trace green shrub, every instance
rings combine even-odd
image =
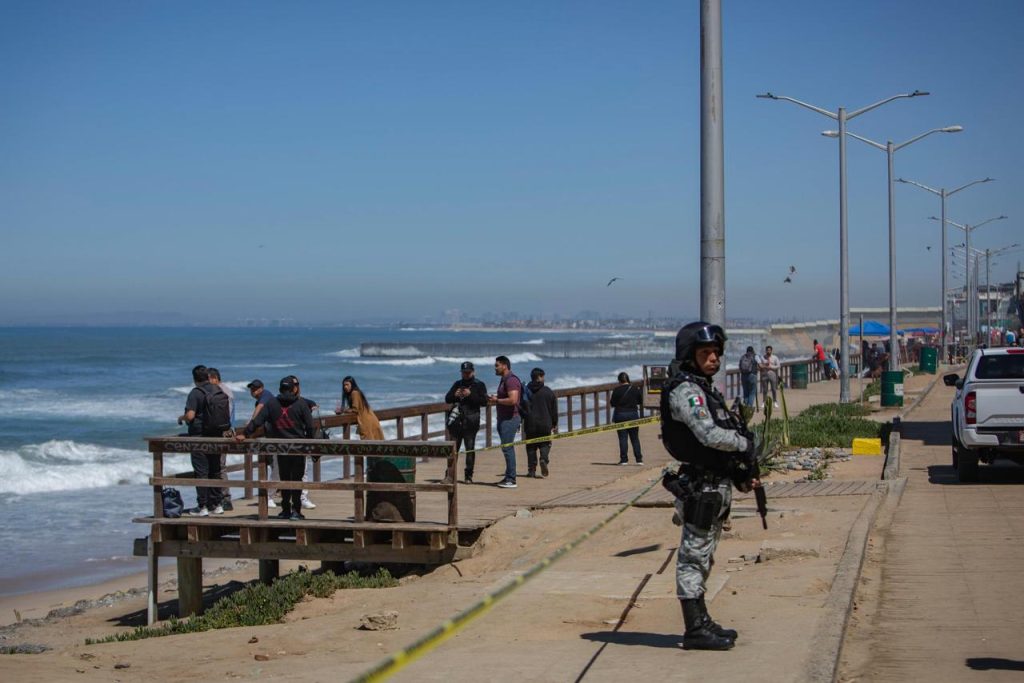
[[[849,448],[854,438],[880,438],[881,424],[861,417],[870,413],[870,410],[857,404],[835,404],[818,404],[810,407],[795,417],[790,419],[789,430],[789,445],[793,447],[830,447]],[[769,428],[769,433],[779,433],[783,427],[782,422],[772,418]]]
[[[392,587],[398,583],[386,569],[379,569],[374,575],[364,576],[355,571],[339,576],[330,571],[315,575],[305,571],[293,572],[274,581],[271,585],[255,582],[219,600],[203,614],[183,621],[172,616],[168,623],[154,627],[138,627],[131,631],[95,639],[86,639],[86,645],[139,640],[147,638],[241,626],[256,626],[277,623],[307,595],[321,598],[328,597],[338,589]]]

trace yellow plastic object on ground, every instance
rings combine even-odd
[[[881,439],[875,438],[854,438],[852,444],[852,455],[882,455],[883,452]]]

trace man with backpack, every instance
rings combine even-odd
[[[530,395],[529,402],[530,406],[528,415],[524,418],[523,427],[524,438],[528,440],[548,436],[557,431],[558,421],[557,401],[553,391],[545,385],[545,374],[542,368],[534,368],[531,372],[531,381],[525,388]],[[526,447],[528,463],[528,477],[537,478],[538,453],[539,454],[540,474],[546,478],[549,474],[549,455],[552,443],[548,440],[538,443],[528,444]]]
[[[757,399],[757,394],[758,364],[756,354],[753,346],[748,346],[744,355],[740,358],[739,367],[744,404],[751,407],[756,407]]]
[[[225,433],[231,429],[230,407],[227,395],[215,385],[210,383],[207,367],[198,364],[192,371],[194,386],[187,398],[184,412],[178,419],[179,425],[184,423],[188,425],[187,436],[223,437]],[[213,514],[223,514],[220,488],[197,486],[197,506],[187,511],[187,515],[203,517]],[[220,453],[191,452],[191,461],[195,479],[219,479],[221,470]]]
[[[475,368],[472,362],[466,361],[460,365],[461,378],[455,381],[445,396],[445,402],[453,406],[446,416],[446,427],[459,448],[464,445],[466,455],[464,475],[464,482],[468,484],[473,482],[476,439],[480,424],[480,409],[488,404],[486,385],[475,378]]]
[[[513,443],[521,425],[523,413],[528,412],[528,396],[524,396],[524,385],[512,372],[510,360],[505,356],[499,356],[495,358],[494,373],[501,378],[496,394],[489,396],[488,403],[496,406],[497,428],[506,464],[504,477],[496,486],[508,489],[517,488],[516,477],[516,457]]]
[[[219,369],[212,367],[207,368],[209,382],[220,389],[228,397],[229,407],[230,422],[233,428],[235,420],[235,405],[233,392],[228,386],[222,383]],[[220,489],[221,495],[221,506],[224,511],[233,511],[233,506],[230,488],[225,486]],[[227,453],[221,453],[220,458],[220,479],[226,481],[228,478],[226,467],[226,463]]]

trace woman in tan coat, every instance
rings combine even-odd
[[[365,397],[352,376],[346,376],[343,380],[343,406],[336,410],[336,414],[348,413],[356,415],[360,440],[384,440],[383,434],[379,420],[370,407]]]

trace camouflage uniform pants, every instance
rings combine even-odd
[[[722,495],[722,505],[708,529],[701,529],[689,522],[684,521],[679,549],[677,555],[676,578],[676,592],[679,599],[698,599],[705,593],[705,583],[714,562],[713,556],[721,535],[723,522],[728,517],[732,496],[732,484],[728,478],[715,483],[704,485],[703,491],[716,491]],[[675,506],[680,519],[686,520],[683,500],[676,499]],[[690,504],[695,504],[697,496],[695,495]]]

